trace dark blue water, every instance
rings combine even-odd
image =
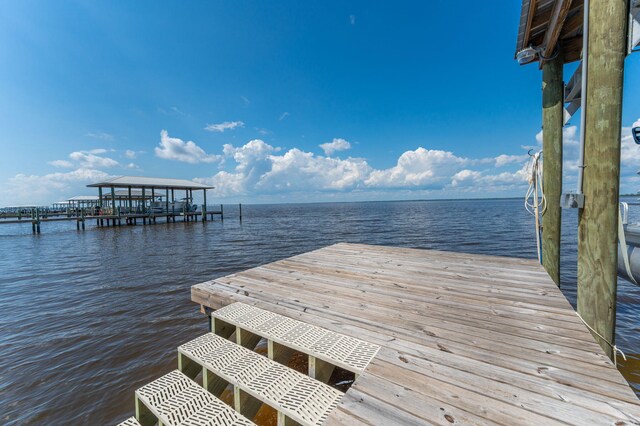
[[[33,236],[29,225],[0,225],[0,424],[112,424],[133,413],[133,390],[177,366],[175,346],[206,331],[207,322],[190,299],[190,285],[339,242],[353,242],[532,258],[536,257],[533,222],[520,200],[447,201],[304,204],[243,206],[244,221],[240,224],[233,206],[225,206],[225,221],[108,228],[89,227],[84,231],[75,231],[75,223],[43,223],[41,236]],[[617,341],[631,359],[620,368],[640,388],[640,289],[622,281],[619,286]],[[563,217],[562,277],[564,294],[574,303],[575,297],[577,216],[575,210],[567,210]],[[640,220],[640,212],[631,211],[632,219]]]

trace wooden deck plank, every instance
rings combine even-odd
[[[215,309],[237,300],[378,344],[383,348],[328,420],[327,424],[463,424],[597,424],[623,422],[640,425],[640,405],[636,396],[593,339],[562,294],[537,262],[525,259],[341,243],[201,284],[192,287],[192,300]]]
[[[326,300],[320,300],[322,296],[316,296],[315,301],[297,307],[308,311],[321,312],[325,315],[340,320],[342,325],[354,324],[360,327],[357,333],[363,333],[368,329],[377,332],[385,332],[396,338],[400,337],[412,341],[421,342],[432,347],[432,350],[447,352],[452,356],[463,354],[465,358],[492,363],[539,377],[543,377],[575,387],[589,389],[598,389],[606,382],[602,383],[602,374],[597,368],[595,364],[581,365],[577,368],[568,362],[557,359],[553,362],[545,362],[538,360],[529,361],[520,357],[523,352],[515,348],[504,354],[495,349],[483,350],[480,346],[475,346],[478,339],[476,336],[467,336],[468,344],[458,344],[450,342],[442,344],[424,331],[424,325],[404,320],[398,321],[390,315],[385,317],[385,323],[370,318],[369,314],[372,309],[352,306],[350,314],[346,315],[339,313],[343,310],[341,302]],[[259,291],[248,296],[259,298],[264,301],[276,304],[285,299],[286,295],[270,292]],[[621,376],[612,375],[608,380],[610,385],[619,384],[627,388],[628,386]],[[216,292],[219,294],[227,290],[233,298],[234,294],[229,287],[216,283]],[[298,299],[294,299],[287,304],[295,305]],[[251,298],[247,300],[239,296],[243,302],[250,303]],[[379,315],[383,309],[377,306],[376,310]],[[594,381],[592,375],[601,378]],[[611,391],[611,396],[615,397],[615,391]],[[300,297],[301,293],[297,292],[295,297]],[[551,361],[555,359],[551,357],[546,361]]]

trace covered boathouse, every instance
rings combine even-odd
[[[221,211],[207,210],[207,191],[215,187],[187,180],[178,179],[129,176],[121,176],[104,181],[90,184],[86,187],[98,188],[98,193],[99,225],[109,224],[109,220],[119,222],[124,218],[128,224],[135,224],[140,218],[145,224],[147,220],[154,223],[158,217],[165,217],[167,221],[174,221],[180,216],[186,221],[192,221],[200,218],[204,221],[216,214],[221,215]],[[203,204],[199,205],[194,203],[194,192],[202,191]]]

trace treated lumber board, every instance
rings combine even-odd
[[[553,335],[547,340],[544,334],[516,329],[512,330],[501,325],[481,328],[480,335],[486,334],[486,329],[490,330],[490,337],[494,340],[498,340],[495,333],[503,333],[510,332],[516,336],[524,336],[531,339],[537,339],[542,342],[546,342],[550,340],[559,345],[563,345],[570,348],[583,349],[590,347],[596,352],[598,352],[594,342],[587,342],[577,341],[569,337]],[[418,317],[418,323],[421,324],[418,329],[424,332],[425,328],[424,320],[432,319],[434,326],[441,328],[449,329],[454,332],[461,332],[463,329],[470,333],[469,338],[475,337],[474,328],[477,328],[477,321],[473,321],[468,325],[463,324],[458,316],[450,316],[444,319],[441,316],[427,317],[427,314],[431,315],[431,312],[426,312],[422,317],[422,321]],[[314,303],[306,303],[302,304],[307,308],[312,307],[327,307],[326,303],[331,303],[334,308],[339,308],[344,305],[339,302],[330,299],[324,300],[320,300],[321,296],[316,295]],[[355,310],[362,310],[361,306],[355,307],[347,306],[351,311]],[[231,292],[235,292],[232,287],[225,287]],[[225,284],[217,283],[218,287]],[[398,315],[395,309],[393,315]],[[510,335],[505,338],[511,339]],[[453,321],[447,319],[452,317]],[[404,321],[407,318],[400,318]],[[298,298],[294,300],[298,303]],[[430,323],[425,326],[431,326]]]
[[[262,307],[312,323],[321,324],[328,328],[345,333],[351,330],[353,335],[357,335],[374,343],[383,344],[391,341],[400,344],[403,340],[391,334],[386,334],[382,341],[379,328],[375,325],[360,325],[352,326],[346,323],[340,323],[332,322],[331,317],[325,318],[307,314],[312,311],[302,306],[295,306],[289,307],[290,304],[275,300],[272,305],[265,305],[264,301],[260,301]],[[463,365],[471,362],[481,366],[486,365],[490,372],[499,368],[503,368],[511,374],[515,373],[537,379],[544,389],[554,389],[560,399],[571,401],[573,399],[561,396],[575,392],[584,393],[584,386],[557,375],[554,371],[541,371],[536,368],[523,368],[513,364],[502,367],[501,363],[489,356],[488,360],[480,361],[463,359]],[[612,391],[599,387],[595,388],[596,392],[588,395],[596,399],[602,398],[609,404],[616,400],[637,403],[637,399],[628,385],[621,385]],[[432,349],[422,347],[419,354],[424,357],[428,354],[438,357],[440,362],[448,363],[458,359],[439,349]],[[255,300],[242,294],[233,293],[228,299],[218,296],[221,304],[227,304],[237,300],[247,303],[256,302]],[[422,343],[422,339],[412,336],[404,336],[405,339],[414,343]],[[594,391],[592,385],[587,391]]]
[[[518,352],[514,352],[510,354],[501,354],[495,351],[486,351],[475,348],[449,344],[445,349],[433,343],[433,350],[446,352],[452,356],[462,356],[493,364],[500,365],[538,377],[542,377],[555,381],[561,381],[569,385],[581,388],[590,389],[598,388],[602,383],[601,379],[591,377],[579,372],[565,371],[560,367],[561,363],[558,359],[555,367],[542,363],[531,362],[517,358]],[[327,316],[332,316],[346,322],[354,323],[363,329],[367,327],[377,332],[389,332],[394,336],[401,336],[406,339],[424,343],[425,335],[420,333],[420,328],[395,328],[387,324],[381,324],[381,320],[374,320],[370,321],[363,319],[359,311],[357,315],[349,314],[345,315],[337,314],[340,310],[334,306],[327,307],[324,311]],[[273,303],[281,305],[290,305],[293,303],[281,301],[281,297],[273,296]],[[623,378],[619,375],[610,377],[620,380],[622,385],[628,390],[628,386]],[[308,304],[298,306],[309,312],[315,309]],[[251,298],[245,296],[246,300],[239,294],[241,300],[229,299],[235,301],[240,301],[247,303]],[[237,295],[237,293],[230,291],[230,295]],[[315,308],[321,310],[323,308]]]
[[[458,294],[473,298],[480,300],[490,300],[494,303],[507,303],[525,300],[538,305],[542,308],[546,304],[559,308],[569,308],[570,305],[565,301],[561,302],[549,296],[549,293],[538,295],[529,295],[526,297],[496,288],[490,289],[482,288],[482,284],[473,285],[472,280],[466,284],[459,279],[453,280],[446,278],[438,278],[436,283],[433,282],[428,285],[432,291],[439,291],[446,294]],[[382,276],[379,276],[375,278],[371,278],[371,281],[379,281],[383,283],[395,283],[396,286],[400,285],[397,280],[389,280]],[[255,268],[244,273],[239,276],[246,276],[257,272],[254,271],[269,271],[269,268]],[[420,285],[421,280],[417,280],[412,284]],[[406,280],[403,284],[409,284]],[[344,284],[349,284],[346,280]],[[421,281],[424,282],[424,277]]]
[[[491,322],[493,318],[477,316],[470,318],[462,313],[450,312],[431,306],[421,316],[431,318],[435,321],[449,322],[465,326],[476,326],[478,322],[482,323],[484,328],[489,329],[493,333],[524,335],[534,338],[552,341],[562,339],[564,344],[574,342],[572,346],[580,348],[593,343],[586,333],[575,333],[569,337],[564,330],[549,326],[545,326],[525,321],[503,321],[499,323]],[[279,294],[285,297],[289,295],[290,289],[295,286],[290,285],[285,288],[278,288],[270,281],[259,278],[243,276],[235,278],[231,283],[221,278],[215,282],[231,286],[238,283],[243,283],[245,291],[249,286],[254,292]],[[311,293],[310,298],[316,306],[322,302],[326,304],[331,303],[335,306],[349,305],[349,301],[343,302],[331,294],[317,293],[312,289],[308,290],[309,284],[296,283],[296,292],[305,293]],[[383,309],[387,306],[392,308],[405,310],[410,307],[401,300],[389,298],[381,305],[375,305]],[[358,310],[370,303],[364,301],[362,296],[355,305]],[[377,296],[369,294],[367,297],[373,300]],[[391,315],[397,315],[396,311]],[[546,334],[551,331],[554,334]]]
[[[548,27],[546,31],[543,44],[544,46],[544,56],[549,57],[554,51],[564,23],[571,6],[573,0],[556,0],[554,4]]]
[[[515,313],[519,318],[523,318],[523,314],[539,314],[559,325],[574,329],[578,328],[573,310],[565,309],[559,312],[552,313],[531,308],[527,309],[518,307],[515,303],[505,303],[501,300],[495,301],[489,298],[457,292],[450,294],[444,292],[436,293],[436,289],[425,279],[421,282],[415,282],[392,280],[375,276],[370,279],[360,276],[346,275],[342,272],[318,268],[300,268],[296,265],[284,264],[273,265],[268,268],[261,268],[260,271],[296,271],[287,275],[298,280],[312,280],[318,282],[323,282],[338,288],[350,288],[369,291],[374,293],[387,294],[392,297],[400,296],[410,300],[420,300],[438,304],[448,304],[457,299],[467,306],[462,309],[477,310],[490,309],[495,315],[495,309],[503,309],[510,312],[515,307]],[[448,300],[440,302],[441,296],[449,296]],[[243,276],[251,274],[247,271]],[[449,281],[437,280],[441,283]],[[537,307],[541,305],[531,305]],[[470,299],[473,303],[469,303]]]

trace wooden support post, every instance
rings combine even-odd
[[[234,385],[234,406],[235,410],[252,421],[260,407],[262,406],[262,402],[247,393],[243,391],[238,387]]]
[[[201,366],[186,356],[179,352],[178,355],[178,369],[187,376],[192,379],[195,379],[197,375],[201,372],[202,368]]]
[[[222,222],[224,219],[223,208],[223,204],[221,204],[220,207],[220,216]]]
[[[578,272],[577,309],[584,320],[607,340],[614,345],[615,334],[617,279],[617,255],[618,251],[617,232],[618,215],[621,136],[621,122],[624,58],[626,53],[627,0],[591,0],[589,10],[588,53],[587,82],[584,130],[585,134],[583,191],[584,195],[584,208],[579,212],[578,237]],[[610,358],[614,356],[612,348],[594,334],[596,339]]]
[[[207,199],[206,194],[207,196],[207,191],[205,188],[203,191],[203,196],[204,200],[203,201],[202,216],[202,220],[204,223],[207,219],[207,212],[206,207],[207,203]]]
[[[243,204],[239,203],[239,219],[241,223],[242,221],[242,205]]]
[[[560,202],[562,191],[562,179],[563,143],[562,134],[564,119],[564,104],[563,61],[561,51],[554,59],[544,63],[543,68],[543,81],[542,86],[543,110],[543,190],[546,200],[546,208],[542,217],[542,263],[550,276],[559,287],[560,284],[560,256],[561,234],[561,211]]]
[[[256,347],[261,338],[260,336],[252,333],[239,327],[236,327],[236,343],[239,345],[252,350]]]
[[[167,222],[169,222],[169,189],[167,188],[166,187],[165,204],[166,206]]]
[[[203,387],[215,396],[218,397],[222,394],[229,384],[229,383],[212,372],[205,368],[204,367],[202,371],[203,377]]]
[[[294,426],[298,424],[298,423],[287,417],[281,412],[277,411],[277,426]]]
[[[99,211],[100,213],[98,214],[102,214],[102,209],[103,203],[102,205],[103,197],[103,192],[102,187],[98,187],[99,196],[98,205]]]
[[[155,225],[156,221],[153,206],[155,202],[155,189],[153,186],[151,189],[151,200],[149,206],[149,213],[151,218],[150,221],[151,224],[151,219]]]
[[[335,367],[333,364],[327,362],[310,355],[309,354],[308,363],[308,375],[313,378],[324,383],[328,382]]]
[[[146,214],[146,190],[143,186],[142,191],[141,211],[143,215]]]
[[[128,214],[131,214],[133,209],[132,193],[131,188],[132,187],[128,187]]]
[[[137,420],[141,426],[153,426],[157,424],[157,419],[153,413],[135,396],[135,416]]]
[[[111,194],[112,210],[112,214],[116,214],[116,209],[115,194],[115,190],[113,186],[111,188]],[[119,211],[118,214],[119,216]]]
[[[212,323],[212,332],[221,337],[228,338],[236,331],[236,327],[232,325],[214,317],[211,317]]]
[[[294,350],[286,346],[280,344],[271,340],[268,340],[268,358],[281,364],[287,365],[293,354]]]

